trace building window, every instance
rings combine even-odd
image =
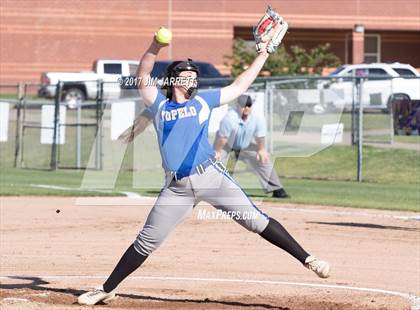
[[[364,63],[376,63],[381,61],[380,52],[380,35],[374,34],[365,34],[364,43]]]

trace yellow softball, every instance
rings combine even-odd
[[[161,27],[155,36],[157,42],[163,44],[169,44],[172,38],[172,32],[168,29],[164,27]]]

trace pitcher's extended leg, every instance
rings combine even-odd
[[[310,256],[299,244],[286,230],[279,222],[272,218],[269,218],[269,222],[267,226],[264,231],[260,235],[261,237],[273,244],[281,248],[290,254],[297,259],[303,264],[305,264],[305,260]]]
[[[149,215],[143,228],[132,245],[128,248],[111,274],[103,286],[105,292],[109,292],[116,288],[119,283],[138,268],[146,259],[165,239],[173,230],[188,214],[192,210],[194,203],[194,197],[188,183],[188,179],[177,182],[172,182],[169,187],[163,189]],[[185,195],[179,196],[180,192],[185,192]]]
[[[196,193],[198,198],[208,202],[217,208],[235,215],[238,214],[237,218],[233,217],[234,220],[249,230],[257,233],[266,240],[287,252],[309,268],[307,265],[313,259],[286,230],[283,226],[274,219],[269,217],[256,207],[253,203],[225,170],[223,166],[218,164],[207,169],[205,173],[209,177],[197,179],[195,185],[200,188]],[[329,266],[323,265],[316,267],[317,271],[311,268],[310,269],[315,271],[320,277],[324,277],[328,276]],[[201,179],[208,181],[211,180],[212,184],[207,185],[203,184],[199,184]]]

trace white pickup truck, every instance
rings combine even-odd
[[[41,78],[41,86],[38,92],[38,96],[51,98],[55,96],[56,86],[58,82],[63,82],[62,96],[62,100],[67,103],[70,108],[74,107],[78,104],[86,100],[97,98],[98,88],[98,81],[101,80],[104,82],[103,87],[103,94],[104,98],[118,98],[121,90],[119,79],[123,76],[132,76],[136,74],[137,69],[139,62],[134,60],[115,60],[101,59],[95,61],[93,65],[93,71],[83,72],[52,72],[42,73]]]
[[[324,103],[338,109],[346,109],[351,108],[353,99],[356,95],[356,85],[354,77],[363,77],[362,91],[362,100],[363,107],[375,109],[388,110],[392,100],[395,96],[402,97],[412,100],[420,100],[420,75],[415,68],[407,64],[395,63],[373,63],[369,64],[343,65],[339,67],[328,76],[333,79],[322,81],[317,88],[324,88]]]

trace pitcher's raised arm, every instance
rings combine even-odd
[[[162,48],[170,44],[168,43],[163,43],[157,40],[160,31],[155,34],[155,35],[151,44],[142,57],[137,71],[137,76],[139,79],[139,91],[147,106],[151,105],[157,97],[158,91],[157,87],[154,84],[151,79],[151,73],[153,69],[157,56],[161,48]]]

